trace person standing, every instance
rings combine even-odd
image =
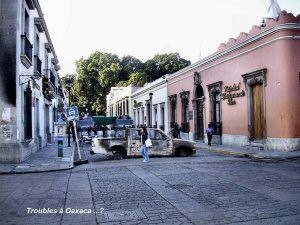
[[[209,123],[208,126],[207,130],[206,128],[206,132],[208,139],[208,145],[211,146],[211,142],[213,133],[214,133],[214,129],[212,127],[212,123]]]
[[[148,138],[148,133],[145,127],[142,127],[141,130],[141,148],[140,150],[144,160],[143,161],[143,162],[147,162],[149,161],[149,157],[148,148],[145,143]]]

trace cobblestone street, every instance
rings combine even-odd
[[[57,172],[5,175],[0,176],[1,189],[0,194],[0,224],[7,224],[90,224],[233,224],[237,225],[256,224],[299,224],[300,218],[300,160],[272,161],[259,161],[252,159],[241,158],[203,151],[199,151],[195,156],[182,158],[163,157],[159,158],[151,158],[149,163],[143,163],[141,158],[134,158],[122,160],[112,160],[108,157],[87,154],[89,160],[89,164],[77,166],[73,170]]]

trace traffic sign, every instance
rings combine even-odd
[[[70,121],[79,120],[79,114],[77,106],[72,106],[74,107],[68,107],[66,108],[67,120]]]

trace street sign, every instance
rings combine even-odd
[[[66,108],[67,120],[70,121],[79,120],[79,114],[77,106],[72,106],[74,107],[68,107]]]

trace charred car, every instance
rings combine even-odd
[[[123,130],[111,131],[110,136],[106,137],[94,137],[92,145],[91,154],[101,153],[102,154],[113,154],[116,159],[120,159],[124,158],[128,156],[140,156],[140,143],[141,145],[140,136],[140,129],[136,128],[128,128]],[[147,128],[148,134],[152,142],[152,146],[149,148],[149,155],[166,156],[186,156],[194,154],[196,151],[195,142],[186,140],[178,139],[172,139],[161,130],[156,128]]]

